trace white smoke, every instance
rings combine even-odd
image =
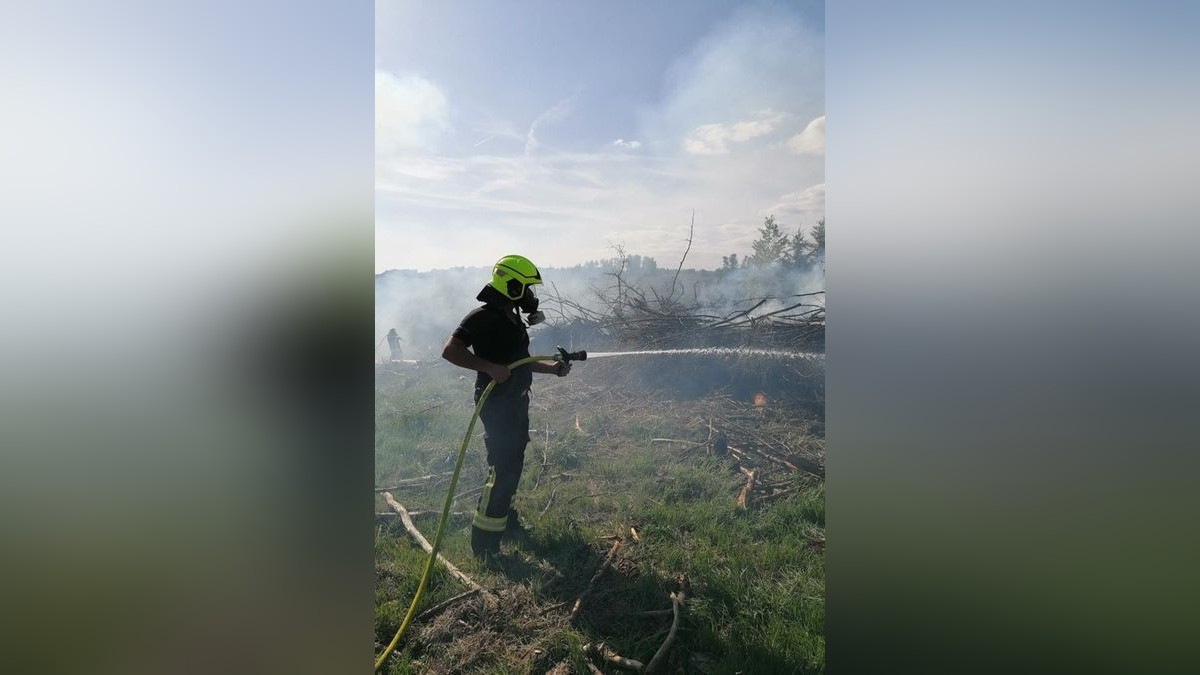
[[[390,357],[385,335],[394,327],[402,340],[402,359],[439,362],[442,346],[466,314],[480,305],[475,297],[490,278],[490,269],[477,267],[426,271],[392,270],[375,276],[375,355],[377,362]],[[763,298],[769,298],[744,317],[761,317],[801,302],[807,305],[824,305],[824,294],[802,298],[795,296],[824,290],[824,276],[820,269],[801,270],[774,265],[726,270],[682,269],[677,279],[675,270],[663,268],[622,273],[622,283],[632,285],[652,303],[658,298],[672,298],[683,307],[697,305],[709,316],[726,316],[746,310]],[[529,329],[534,353],[551,353],[558,344],[570,350],[606,348],[613,345],[592,344],[597,335],[576,331],[569,322],[583,311],[601,313],[605,312],[604,298],[615,298],[615,267],[582,267],[574,268],[541,268],[545,284],[537,288],[546,322]],[[810,308],[806,307],[788,311],[789,316]]]

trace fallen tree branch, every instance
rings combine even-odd
[[[409,516],[424,516],[434,514],[440,515],[441,511],[408,511]],[[387,511],[383,512],[376,512],[375,516],[382,517],[390,517],[399,515],[398,513],[391,511]],[[456,511],[451,513],[448,515],[457,517],[468,516],[472,516],[474,512],[466,512]]]
[[[643,672],[645,667],[642,662],[624,657],[611,650],[608,646],[602,642],[597,644],[589,643],[585,645],[583,651],[588,655],[601,660],[613,666],[624,669],[631,670],[638,672]]]
[[[729,455],[730,455],[739,462],[746,463],[750,458],[744,450],[731,446],[726,446],[726,449]]]
[[[446,477],[452,475],[452,471],[447,473],[427,475],[398,481],[394,486],[388,487],[375,488],[376,493],[386,492],[400,488],[423,484],[431,480]]]
[[[591,579],[588,585],[575,602],[569,616],[569,621],[573,622],[577,617],[581,609],[583,600],[592,589],[611,563],[621,543],[620,538],[617,538],[597,571]]]
[[[481,591],[477,587],[451,597],[425,610],[420,614],[416,616],[416,620],[420,621],[433,616],[458,601],[475,595]]]
[[[402,505],[396,501],[390,493],[386,492],[383,495],[389,506],[399,514],[406,529],[427,553],[431,553],[433,549],[431,545],[414,525],[408,513]],[[478,591],[487,592],[484,588],[464,573],[438,553],[437,561],[443,564],[451,575],[469,587]]]
[[[706,326],[706,328],[717,328],[729,323],[738,318],[747,315],[755,309],[764,304],[770,299],[765,297],[761,299],[755,304],[749,308],[736,313],[715,323],[711,323]]]
[[[751,491],[753,490],[758,471],[759,470],[755,469],[748,472],[748,477],[746,482],[741,489],[737,497],[737,505],[743,509],[747,508],[747,504]]]
[[[775,456],[755,448],[748,448],[744,449],[738,448],[733,448],[732,446],[728,449],[739,454],[743,457],[750,453],[767,460],[784,466],[794,472],[800,473],[801,472],[823,477],[823,473],[816,473],[819,469],[819,465],[814,462],[812,464],[817,470],[805,470],[786,460]]]
[[[679,593],[671,593],[673,620],[667,636],[664,641],[651,660],[645,667],[644,672],[648,673],[652,673],[662,661],[669,650],[676,636],[680,615],[679,608],[684,599],[684,594],[681,590]]]

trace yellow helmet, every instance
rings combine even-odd
[[[493,268],[492,277],[489,285],[511,300],[521,299],[525,294],[526,287],[543,283],[538,269],[532,262],[523,256],[515,255],[507,255],[499,260]]]

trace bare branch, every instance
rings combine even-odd
[[[679,608],[684,599],[684,594],[681,590],[679,593],[671,593],[670,597],[672,601],[673,620],[668,635],[649,663],[645,667],[644,672],[649,673],[653,673],[662,661],[669,650],[675,638],[679,622],[680,614]]]
[[[406,479],[398,481],[394,486],[377,488],[373,491],[380,493],[411,486],[423,484],[435,479],[438,479],[450,476],[454,472],[448,472],[441,474],[434,474]]]
[[[479,588],[472,588],[472,589],[451,597],[425,610],[414,618],[419,621],[434,616],[446,608],[460,600],[470,597],[480,592]]]
[[[676,284],[678,277],[693,241],[694,227],[694,217],[695,213],[693,208],[691,219],[691,223],[689,229],[689,236],[687,242],[687,247],[680,261],[676,271],[675,276],[672,281],[672,289],[669,297],[673,303]]]
[[[441,511],[409,511],[408,513],[411,517],[435,514],[440,515]],[[382,517],[389,517],[398,516],[399,514],[395,512],[386,511],[384,512],[376,512],[375,516]],[[456,511],[448,513],[451,516],[459,517],[466,516],[472,516],[474,512],[466,512]]]
[[[541,510],[540,515],[545,515],[548,510],[553,502],[555,496],[557,491],[557,486],[552,489],[551,494],[544,508]]]
[[[399,514],[407,531],[427,553],[432,553],[433,549],[431,545],[414,525],[408,513],[402,505],[396,501],[389,492],[385,492],[383,495],[389,506]],[[486,590],[481,586],[438,553],[437,561],[444,565],[451,575],[469,587],[478,591],[486,592]]]

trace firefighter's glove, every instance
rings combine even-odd
[[[569,373],[571,369],[571,365],[569,361],[558,361],[557,364],[556,373],[555,374],[559,377],[565,377]]]

